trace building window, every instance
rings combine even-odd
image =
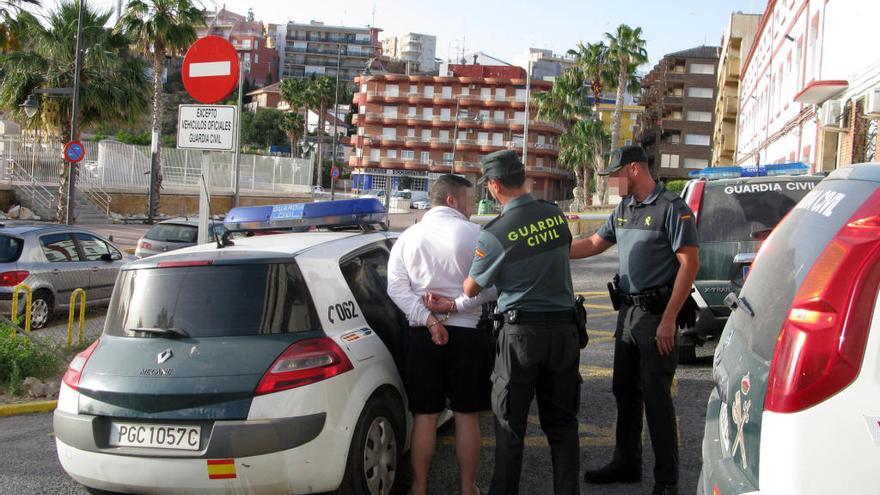
[[[447,121],[451,120],[451,108],[441,108],[441,120],[443,121]]]
[[[427,98],[433,98],[434,94],[434,86],[425,86],[424,91],[424,96]]]
[[[356,157],[361,158],[363,155],[363,148],[357,148],[356,151]]]
[[[388,85],[386,86],[386,90],[385,92],[387,96],[390,96],[395,97],[399,95],[399,85]]]
[[[410,138],[414,138],[416,129],[414,128],[407,128],[407,137]]]
[[[693,87],[689,87],[687,93],[688,97],[697,98],[713,98],[713,88]]]
[[[687,120],[697,122],[712,122],[712,112],[694,111],[687,111]]]
[[[428,164],[430,161],[430,152],[428,151],[422,151],[420,155],[420,162],[423,164]]]
[[[457,139],[460,140],[466,140],[467,138],[467,131],[460,130],[462,131],[458,131],[458,135]]]
[[[526,100],[527,93],[526,89],[518,88],[515,91],[515,97],[516,101],[521,102],[527,101]]]
[[[429,143],[432,137],[432,130],[430,129],[422,129],[421,134],[421,140]]]
[[[417,117],[417,107],[413,106],[410,106],[408,109],[408,117]]]
[[[536,160],[536,166],[539,167],[543,167],[544,165],[544,158],[542,157],[538,157]]]
[[[523,111],[516,111],[514,117],[514,121],[521,124],[525,122],[525,112]]]
[[[410,161],[414,160],[414,151],[410,150],[402,150],[401,153],[401,159],[406,161]]]
[[[383,115],[386,117],[396,118],[397,116],[397,112],[398,110],[396,106],[385,106],[383,109]]]
[[[489,133],[487,132],[479,132],[478,135],[478,143],[481,144],[488,144],[489,142]]]
[[[363,127],[359,127],[358,130],[358,135],[360,136],[364,136],[365,128]]]
[[[503,137],[504,137],[503,133],[493,133],[492,140],[492,144],[495,146],[502,146],[503,144]]]
[[[259,54],[257,53],[258,54],[254,54],[254,64],[259,64]]]
[[[433,117],[433,108],[429,107],[424,107],[426,108],[422,108],[422,118],[425,120],[431,120]]]
[[[506,88],[502,87],[500,87],[495,89],[495,99],[500,100],[505,100],[506,98]]]
[[[396,138],[396,128],[383,128],[382,131],[382,137],[385,138],[392,138],[390,139]]]
[[[386,157],[389,158],[397,158],[397,150],[395,149],[390,149],[386,151]]]
[[[452,87],[450,86],[443,86],[442,89],[442,97],[448,99],[452,97]]]
[[[469,87],[464,86],[461,88],[460,95],[469,95]]]
[[[494,113],[494,120],[497,122],[504,122],[505,120],[505,112],[502,110],[495,110]]]
[[[481,89],[481,93],[480,91],[481,99],[488,100],[486,99],[491,99],[491,88],[485,87]]]
[[[706,159],[689,158],[685,158],[684,163],[684,168],[699,169],[705,168],[709,166],[708,160]]]
[[[704,64],[692,63],[689,69],[689,73],[694,74],[702,74],[713,75],[715,71],[714,65],[710,64]]]
[[[661,154],[661,168],[678,168],[679,164],[679,155],[667,154]]]
[[[378,162],[380,158],[380,149],[376,148],[374,148],[370,150],[370,161],[374,162]]]
[[[670,144],[680,144],[681,142],[681,135],[677,133],[673,133],[668,136],[667,141]]]
[[[710,135],[694,134],[685,134],[685,145],[710,146]]]
[[[450,135],[450,131],[448,130],[440,130],[439,133],[439,138],[440,142],[448,142],[449,140]]]
[[[491,116],[491,115],[489,110],[480,110],[479,115],[479,119],[482,121],[486,121],[490,120]]]
[[[443,155],[443,160],[444,164],[451,164],[453,159],[453,153],[449,152],[444,152]]]

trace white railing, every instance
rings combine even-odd
[[[83,162],[84,166],[78,167],[76,181],[78,190],[93,204],[102,212],[109,217],[112,198],[100,185],[100,178],[93,172],[92,163]]]
[[[12,159],[7,159],[7,177],[12,183],[20,189],[19,194],[23,195],[23,199],[29,199],[33,210],[43,210],[46,212],[55,213],[56,203],[56,197],[22,166]]]

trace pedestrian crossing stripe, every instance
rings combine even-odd
[[[233,479],[237,478],[236,470],[234,462],[234,459],[217,459],[215,460],[207,460],[207,470],[209,479]]]

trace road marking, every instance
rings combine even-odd
[[[588,304],[584,304],[585,308],[596,309],[613,310],[613,306],[608,305]]]
[[[616,315],[619,313],[616,311],[605,311],[607,312],[593,313],[588,314],[588,317],[604,317],[609,316]]]
[[[586,297],[589,296],[594,296],[607,295],[607,291],[584,291],[580,292],[575,292],[575,294],[580,295],[582,295]]]
[[[200,77],[226,76],[231,75],[231,61],[219,61],[217,62],[211,62],[191,63],[189,66],[189,77],[195,78]]]
[[[613,370],[609,368],[594,366],[584,365],[580,365],[579,369],[581,376],[584,380],[592,379],[609,378],[612,376]]]

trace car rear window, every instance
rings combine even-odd
[[[300,271],[295,263],[277,264],[218,265],[127,270],[121,272],[112,296],[105,326],[105,333],[109,335],[136,337],[153,337],[158,334],[135,330],[139,328],[179,329],[192,337],[244,336],[300,332],[320,329],[320,323]]]
[[[21,254],[23,246],[23,240],[15,237],[4,235],[0,235],[0,263],[8,263],[17,261]]]
[[[699,221],[698,228],[701,242],[731,242],[752,240],[751,233],[773,228],[819,181],[819,177],[814,180],[792,180],[765,182],[745,182],[738,184],[707,184],[699,213]]]
[[[750,347],[756,354],[769,361],[773,355],[778,336],[797,290],[822,252],[835,235],[876,188],[876,184],[862,181],[831,180],[822,182],[809,196],[797,206],[766,242],[752,268],[741,293],[755,313],[754,319],[743,311],[737,311],[732,314],[734,328],[745,333]]]
[[[198,228],[193,226],[178,224],[157,224],[146,233],[144,237],[151,240],[163,242],[195,243],[197,238]]]

